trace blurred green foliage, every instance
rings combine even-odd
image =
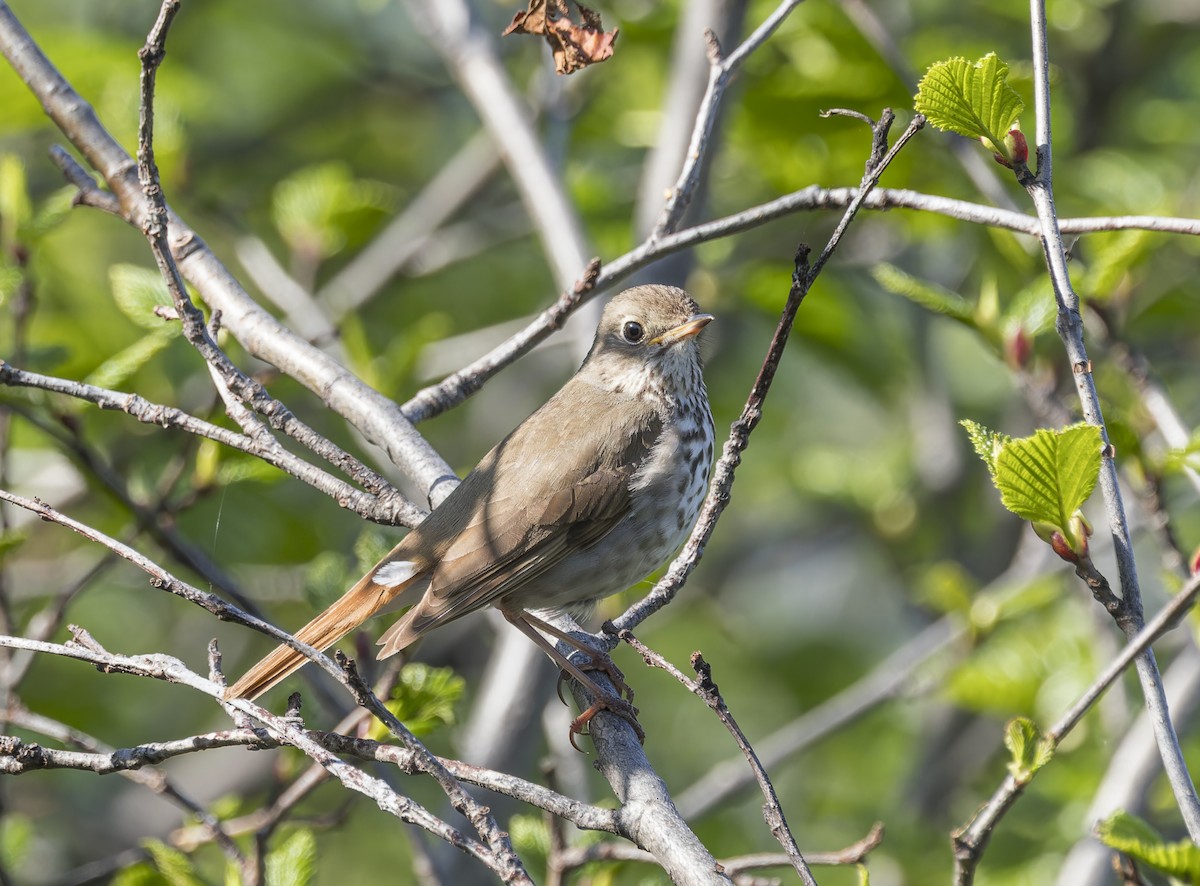
[[[884,820],[888,837],[869,860],[874,884],[947,882],[950,830],[964,821],[1005,775],[1004,722],[1023,715],[1044,726],[1073,700],[1109,656],[1114,634],[1063,564],[999,582],[1030,529],[1004,510],[956,421],[965,417],[1017,436],[1044,422],[1022,393],[1035,390],[1076,411],[1038,246],[1030,238],[908,210],[863,215],[805,304],[719,530],[681,598],[638,635],[679,664],[701,648],[747,735],[757,741],[852,684],[936,618],[967,624],[963,642],[926,665],[901,694],[771,772],[802,849],[841,848]],[[480,126],[452,78],[394,2],[212,1],[182,9],[159,77],[157,146],[167,199],[247,286],[239,244],[255,236],[302,285],[317,289],[357,255]],[[171,509],[158,522],[236,579],[279,625],[298,626],[397,538],[241,454],[40,392],[0,389],[0,408],[10,415],[6,481],[135,546],[204,587],[157,531],[140,530],[123,498]],[[75,208],[45,149],[63,141],[7,66],[0,86],[0,357],[30,370],[118,387],[223,423],[223,409],[196,354],[150,311],[161,298],[142,234],[95,210]],[[1031,101],[1027,10],[1006,2],[873,4],[907,70],[894,70],[836,1],[810,0],[749,61],[728,94],[703,204],[711,217],[807,186],[857,186],[870,143],[861,122],[818,114],[829,107],[910,114],[916,75],[935,60],[998,53],[1018,94]],[[1200,22],[1190,5],[1061,0],[1050,4],[1057,206],[1063,215],[1199,214]],[[1183,551],[1200,545],[1200,510],[1182,472],[1197,452],[1164,446],[1119,354],[1142,354],[1190,428],[1200,413],[1200,292],[1195,283],[1200,240],[1173,235],[1121,232],[1075,238],[1071,270],[1085,302],[1089,344],[1120,462],[1155,487]],[[680,1],[609,0],[597,6],[622,31],[613,60],[556,83],[541,42],[509,38],[497,44],[518,87],[549,98],[540,125],[597,255],[611,260],[633,245],[633,210],[646,149],[656,144]],[[399,401],[424,385],[430,344],[528,315],[554,298],[552,278],[534,235],[482,221],[512,211],[517,191],[501,173],[455,219],[469,234],[465,259],[418,264],[341,322],[340,346],[352,370]],[[70,869],[170,835],[180,813],[115,777],[58,771],[4,782],[0,852],[25,883],[55,882]],[[737,416],[787,293],[796,242],[822,245],[837,211],[790,216],[697,250],[687,285],[720,320],[709,329],[706,374],[719,428]],[[985,858],[979,884],[1049,882],[1071,845],[1089,831],[1084,813],[1118,738],[1140,705],[1133,684],[1106,715],[1089,714],[1005,819]],[[138,51],[158,4],[13,0],[13,11],[115,136],[132,149],[137,119]],[[73,662],[41,656],[19,690],[22,704],[118,747],[227,727],[216,707],[175,687],[98,674]],[[112,565],[65,612],[116,652],[167,652],[204,671],[208,638],[219,638],[228,674],[239,673],[267,644],[153,589],[130,566]],[[410,850],[393,821],[359,798],[336,823],[323,818],[346,798],[327,785],[297,811],[323,826],[275,835],[268,850],[313,868],[313,883],[359,882],[408,871]],[[523,359],[463,407],[421,428],[456,469],[465,469],[567,377],[579,352],[559,346]],[[673,789],[689,785],[735,749],[711,714],[670,680],[617,652],[638,693],[649,757]],[[104,556],[63,530],[19,521],[0,536],[9,623],[15,633]],[[228,749],[163,766],[203,802],[242,792],[245,812],[278,793],[288,758]],[[927,130],[899,157],[882,184],[986,202],[951,150],[961,139]],[[775,849],[754,790],[691,822],[718,856]],[[424,660],[462,672],[470,705],[491,633],[480,619],[422,650]],[[167,845],[121,875],[127,883],[221,879],[224,858],[208,845],[171,873]],[[334,441],[360,452],[359,442],[296,383],[264,374],[274,394]],[[455,753],[448,681],[422,702],[437,752]],[[1150,606],[1173,581],[1148,530],[1137,538]],[[485,0],[476,10],[496,35],[520,3]],[[1168,801],[1141,810],[1171,840],[1183,833]],[[1027,207],[1012,177],[975,146],[1013,207]],[[514,839],[538,860],[538,819],[514,819]],[[658,882],[648,866],[622,864],[611,882]],[[819,870],[822,886],[859,882],[855,870]],[[748,3],[747,30],[775,9],[775,0]],[[606,618],[645,591],[641,586],[603,605]],[[417,781],[403,787],[436,809],[437,793]],[[1116,579],[1109,554],[1094,540],[1093,558]],[[1194,730],[1184,730],[1185,752],[1200,751]],[[235,360],[261,371],[224,337]]]

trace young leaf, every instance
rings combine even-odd
[[[996,473],[996,460],[1003,447],[1010,442],[1012,438],[994,431],[976,422],[964,419],[958,422],[967,432],[976,454],[983,460],[994,480]]]
[[[203,882],[197,875],[191,860],[183,853],[158,840],[148,840],[143,843],[159,872],[170,886],[203,886]]]
[[[1107,819],[1098,823],[1095,829],[1097,836],[1104,844],[1186,883],[1200,883],[1200,848],[1189,839],[1168,843],[1152,828],[1142,820],[1122,810],[1118,810]]]
[[[4,817],[0,832],[0,860],[8,872],[18,868],[26,861],[34,836],[34,827],[28,816],[19,813],[9,812]]]
[[[315,870],[317,857],[316,841],[312,831],[304,828],[298,830],[275,849],[268,854],[265,860],[265,882],[271,886],[307,886],[312,881]]]
[[[1007,83],[1008,66],[992,52],[973,63],[960,57],[933,64],[919,83],[914,107],[935,127],[982,140],[987,148],[1011,163],[1014,154],[1005,141],[1024,106],[1019,96]]]
[[[418,736],[430,733],[438,727],[455,723],[455,705],[465,692],[465,680],[449,668],[437,668],[419,663],[410,663],[401,671],[400,680],[386,704],[389,710],[413,733]],[[388,734],[384,726],[377,721],[372,728],[370,738],[383,741]]]
[[[1005,729],[1004,742],[1012,757],[1008,765],[1009,771],[1018,782],[1023,784],[1028,782],[1038,770],[1052,759],[1054,752],[1054,745],[1041,734],[1035,723],[1028,718],[1018,717],[1009,721]]]
[[[1098,428],[1083,423],[1057,431],[1040,429],[1031,437],[1009,441],[1001,449],[995,460],[994,480],[1005,506],[1014,513],[1033,522],[1054,525],[1070,540],[1074,535],[1071,525],[1072,517],[1092,492],[1098,479],[1101,455],[1101,436]]]
[[[117,306],[126,316],[140,327],[157,331],[166,327],[178,330],[178,324],[169,323],[155,313],[155,307],[173,308],[173,301],[161,276],[157,271],[130,264],[117,264],[112,266],[109,273],[110,283]]]
[[[391,191],[383,184],[354,178],[349,167],[340,163],[327,163],[302,169],[276,184],[272,198],[272,215],[275,226],[293,251],[316,260],[326,259],[347,246],[356,225],[360,225],[364,218],[379,217],[394,203]]]

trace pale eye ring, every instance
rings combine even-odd
[[[626,342],[633,344],[640,342],[644,337],[645,333],[641,324],[636,321],[630,320],[624,323],[622,329],[622,336]]]

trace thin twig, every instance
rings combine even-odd
[[[413,421],[424,421],[457,404],[482,387],[483,383],[563,325],[565,317],[593,297],[666,256],[700,244],[759,227],[771,221],[804,211],[846,208],[859,198],[858,188],[822,188],[814,185],[734,214],[699,224],[656,239],[648,239],[632,250],[602,265],[592,290],[570,306],[562,305],[560,301],[536,317],[520,332],[443,381],[414,395],[403,408]],[[869,193],[860,208],[876,210],[904,209],[935,213],[966,222],[1037,236],[1041,230],[1036,217],[1012,211],[908,190],[878,188]],[[1059,228],[1065,233],[1083,234],[1138,229],[1200,237],[1200,220],[1154,216],[1115,216],[1063,219]]]
[[[426,830],[478,859],[506,883],[532,884],[504,835],[491,847],[470,838],[434,816],[414,801],[397,793],[384,782],[345,762],[324,747],[293,718],[276,716],[246,699],[224,703],[259,722],[275,740],[296,748],[323,766],[346,787],[372,798],[382,810]],[[66,645],[27,640],[19,637],[0,636],[0,647],[23,649],[75,659],[93,664],[103,672],[135,675],[184,685],[218,700],[223,698],[224,686],[200,676],[173,657],[159,654],[128,656],[108,652],[82,629],[74,628],[75,639]]]
[[[1194,576],[1180,592],[1148,623],[1134,636],[1088,689],[1043,736],[1056,748],[1107,689],[1133,662],[1138,661],[1157,639],[1175,624],[1193,606],[1200,591],[1200,576]],[[971,886],[981,858],[999,821],[1021,795],[1030,778],[1018,778],[1010,772],[988,801],[969,822],[952,834],[955,862],[955,886]]]
[[[326,494],[341,506],[373,521],[393,525],[410,525],[423,519],[424,511],[416,508],[391,487],[377,495],[359,489],[287,451],[273,437],[253,438],[213,424],[176,408],[153,403],[138,395],[116,391],[85,383],[40,374],[21,369],[0,358],[0,385],[41,389],[93,403],[102,409],[123,411],[143,423],[182,430],[257,457]]]
[[[692,654],[691,663],[700,680],[691,679],[662,656],[642,643],[628,629],[619,633],[620,639],[636,650],[647,664],[665,670],[710,708],[729,732],[749,765],[766,801],[763,809],[764,817],[772,834],[784,849],[790,864],[804,883],[816,886],[811,870],[801,854],[786,820],[779,798],[769,777],[744,732],[734,718],[712,677],[711,667],[698,652]]]
[[[653,241],[675,231],[694,195],[699,181],[703,159],[708,153],[708,146],[718,115],[721,102],[734,73],[749,56],[764,43],[802,0],[784,0],[733,52],[724,57],[716,35],[710,30],[705,33],[710,67],[707,87],[696,116],[691,139],[679,177],[669,194],[649,239]]]
[[[268,420],[272,426],[283,431],[341,470],[372,494],[392,489],[384,478],[301,421],[286,407],[268,394],[262,385],[240,370],[220,348],[208,328],[202,313],[190,299],[168,241],[168,214],[153,150],[154,96],[157,70],[165,56],[165,41],[171,24],[181,5],[181,0],[163,0],[159,15],[139,54],[142,64],[137,162],[138,176],[148,208],[142,226],[159,270],[170,293],[186,337],[213,370],[218,372],[235,395]],[[413,505],[409,513],[417,523],[424,513]]]
[[[609,841],[583,846],[567,847],[558,859],[563,875],[595,861],[616,861],[656,863],[656,859],[648,853],[628,844]],[[884,835],[884,826],[877,822],[866,835],[843,849],[829,852],[805,852],[805,857],[812,865],[829,866],[849,866],[863,863],[871,851],[881,845]],[[757,853],[720,859],[720,865],[731,877],[760,869],[789,866],[791,862],[786,853]]]

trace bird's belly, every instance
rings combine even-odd
[[[506,601],[524,608],[571,608],[591,603],[629,588],[663,565],[687,538],[697,518],[707,487],[711,449],[696,451],[690,440],[683,444],[678,439],[662,440],[636,482],[638,493],[634,497],[636,505],[629,515],[611,531],[590,547],[577,551],[512,593]]]

